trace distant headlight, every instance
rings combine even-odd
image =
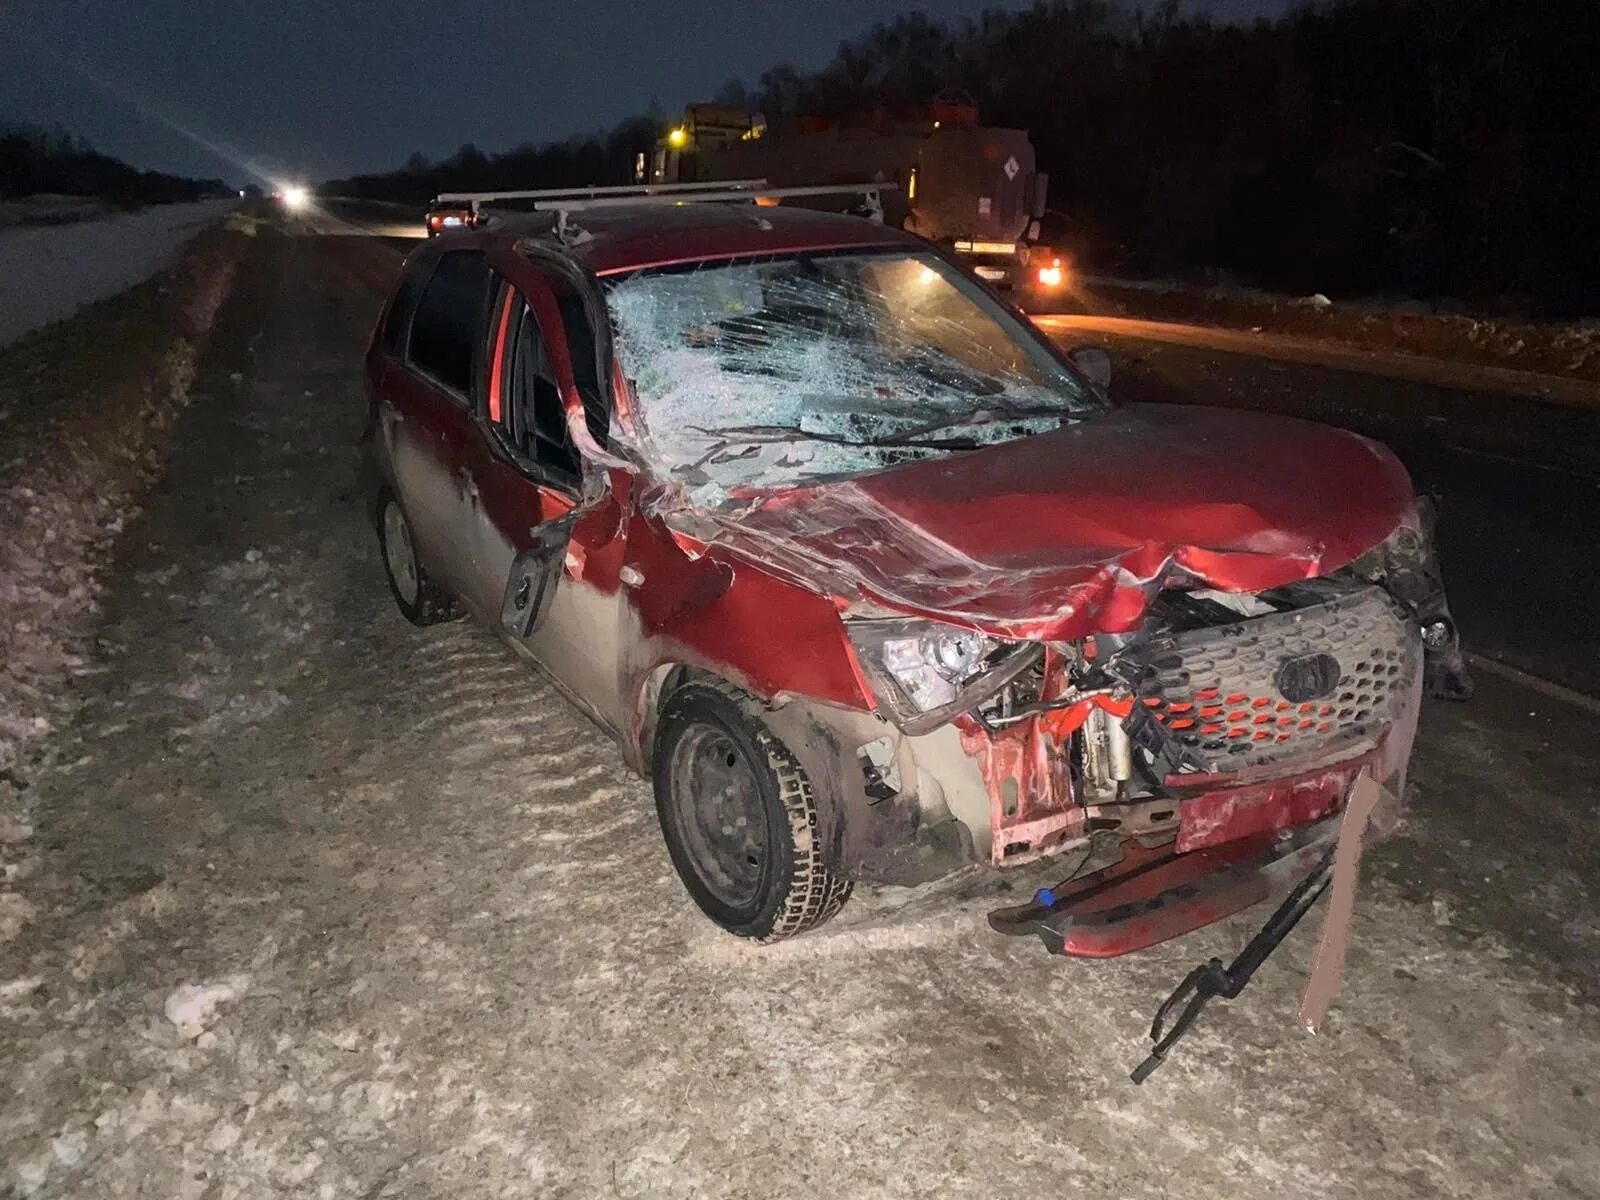
[[[1063,272],[1059,265],[1044,266],[1038,270],[1038,280],[1041,286],[1051,288],[1060,286],[1063,280]]]
[[[283,189],[282,198],[286,207],[293,211],[301,210],[308,206],[310,197],[308,189],[301,186],[291,186]]]
[[[1006,642],[955,626],[915,619],[865,619],[846,621],[847,632],[881,709],[909,734],[927,732],[982,702],[1024,671],[1039,653],[1039,644],[1026,642]]]

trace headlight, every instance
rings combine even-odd
[[[979,633],[936,622],[912,619],[848,620],[845,626],[880,708],[909,734],[925,733],[977,705],[1022,673],[1042,650],[1037,643],[1001,641]]]

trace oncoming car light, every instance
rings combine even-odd
[[[880,709],[905,731],[912,734],[926,732],[977,705],[1022,673],[1036,658],[1040,645],[1027,642],[1007,642],[951,625],[916,619],[863,619],[846,621],[847,631]]]
[[[1038,269],[1038,280],[1040,285],[1047,288],[1059,287],[1063,281],[1063,271],[1058,261]]]
[[[309,191],[306,187],[298,185],[287,185],[282,190],[282,199],[286,208],[291,211],[302,211],[309,205],[310,197]]]

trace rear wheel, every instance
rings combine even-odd
[[[749,698],[724,684],[695,682],[680,688],[667,699],[655,740],[653,776],[658,815],[674,866],[696,904],[716,923],[735,935],[773,942],[818,927],[834,915],[849,898],[851,883],[832,874],[820,836],[817,805],[808,778],[791,753],[764,725]]]
[[[380,496],[376,512],[377,531],[388,581],[393,596],[402,614],[415,625],[426,626],[453,619],[461,614],[453,597],[433,582],[421,564],[408,518],[393,493],[386,490]]]

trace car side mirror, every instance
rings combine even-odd
[[[1079,347],[1069,351],[1067,357],[1079,371],[1101,390],[1108,390],[1111,382],[1112,374],[1112,366],[1110,356],[1104,349],[1097,347]]]
[[[565,564],[566,552],[576,516],[575,511],[537,527],[532,545],[518,554],[514,560],[503,597],[501,619],[503,628],[517,638],[526,640],[536,632],[549,610]]]

